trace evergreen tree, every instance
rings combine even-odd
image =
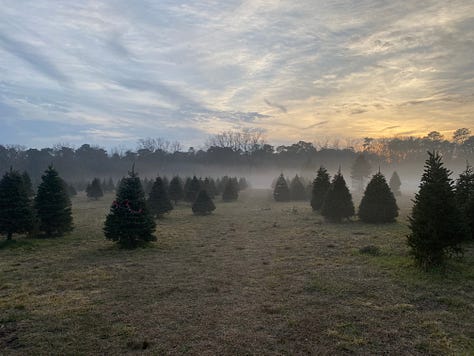
[[[154,180],[150,180],[146,177],[145,177],[142,183],[143,188],[145,195],[149,195],[149,192],[150,194],[154,182],[152,181]]]
[[[393,222],[398,215],[398,207],[394,196],[388,185],[384,176],[382,173],[379,172],[373,176],[366,188],[359,207],[359,217],[362,221],[370,223],[382,223]]]
[[[205,215],[209,214],[213,211],[215,210],[215,206],[213,202],[204,189],[198,193],[197,197],[192,205],[192,210],[194,214],[199,215]]]
[[[226,185],[222,194],[222,198],[224,202],[228,202],[235,201],[238,199],[239,190],[238,186],[238,182],[236,178],[230,178],[232,179],[228,179]]]
[[[331,185],[330,181],[330,177],[326,169],[322,165],[318,171],[316,177],[313,182],[312,188],[311,203],[312,209],[315,211],[320,210],[322,206],[327,193]]]
[[[23,184],[24,182],[25,188],[25,189],[29,198],[31,198],[35,195],[31,179],[29,175],[25,170],[22,174]]]
[[[201,189],[201,185],[198,178],[195,176],[193,176],[189,183],[186,191],[185,192],[185,197],[186,201],[190,202],[194,202],[195,201],[198,194]]]
[[[112,204],[104,225],[104,234],[107,239],[117,242],[121,247],[128,248],[133,248],[141,243],[156,240],[154,233],[156,225],[154,220],[148,209],[145,199],[145,194],[139,178],[132,167],[132,170],[128,176],[123,178],[120,185],[117,189],[116,199]]]
[[[60,236],[73,230],[73,222],[71,208],[71,202],[67,190],[67,185],[59,176],[56,170],[50,165],[42,177],[42,181],[38,188],[34,203],[36,210],[39,223],[39,231],[44,232],[46,236]]]
[[[398,173],[395,171],[394,171],[391,177],[389,182],[389,186],[391,190],[395,196],[401,196],[401,190],[400,192],[401,182]]]
[[[222,190],[220,189],[223,189],[222,185],[221,180],[220,178],[216,178],[215,183],[216,190],[215,195],[220,195],[222,194]]]
[[[170,199],[174,201],[175,205],[177,205],[178,201],[183,199],[184,198],[184,194],[182,182],[179,176],[174,176],[170,182],[168,190],[169,196]]]
[[[203,182],[202,185],[202,189],[206,190],[206,191],[211,199],[213,199],[215,196],[215,185],[213,188],[213,180],[207,177],[206,177]]]
[[[291,199],[297,201],[302,200],[306,200],[306,192],[305,188],[298,175],[294,175],[296,176],[291,180],[290,187],[290,193]]]
[[[0,233],[5,234],[8,240],[11,240],[14,233],[26,233],[32,230],[34,223],[34,216],[27,188],[23,176],[18,172],[10,168],[10,171],[4,174],[0,182]]]
[[[407,241],[416,262],[419,266],[426,268],[443,265],[446,258],[452,253],[458,253],[462,251],[460,244],[468,235],[468,230],[461,213],[456,204],[452,181],[449,177],[451,172],[443,166],[440,155],[436,152],[428,152],[429,156],[425,163],[425,168],[421,180],[419,191],[416,195],[409,220],[410,234]]]
[[[166,192],[168,192],[169,188],[169,183],[170,183],[167,177],[165,176],[163,176],[162,180],[163,186]]]
[[[334,177],[324,200],[321,213],[327,220],[338,222],[345,218],[349,218],[355,214],[354,207],[352,200],[352,198],[343,176],[339,170],[337,174]]]
[[[371,167],[364,154],[359,154],[351,168],[351,175],[353,186],[358,192],[362,193],[364,185],[364,179],[369,177],[371,171]]]
[[[170,199],[169,199],[167,191],[163,182],[162,178],[157,177],[152,187],[148,200],[148,206],[151,213],[152,214],[157,217],[162,217],[166,213],[167,213],[173,209]]]
[[[87,197],[91,198],[96,200],[103,196],[103,192],[101,183],[99,179],[95,177],[92,181],[86,188]]]
[[[285,202],[290,200],[290,193],[288,185],[286,180],[282,173],[278,178],[275,184],[275,187],[273,193],[274,200],[280,202]]]
[[[245,177],[240,177],[238,182],[239,190],[244,190],[248,188],[249,186],[249,185]]]
[[[471,237],[474,238],[474,172],[471,166],[467,165],[466,170],[460,174],[459,178],[456,182],[455,190],[455,194],[457,205],[462,213],[469,228],[471,233]]]
[[[106,185],[106,191],[109,192],[113,192],[115,189],[114,183],[112,178],[110,176],[109,179]]]

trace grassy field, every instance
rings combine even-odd
[[[346,354],[474,354],[474,247],[469,245],[463,261],[453,260],[446,272],[423,273],[413,267],[405,242],[408,231],[404,217],[396,224],[373,226],[354,221],[341,224],[328,224],[305,203],[274,203],[268,190],[250,190],[242,194],[237,203],[217,203],[217,210],[210,216],[192,216],[190,207],[183,204],[157,224],[157,241],[148,248],[121,250],[104,238],[101,229],[113,195],[96,202],[80,196],[73,200],[75,231],[64,238],[35,240],[18,237],[14,243],[0,243],[0,354],[75,354],[114,354],[134,353],[157,354]]]

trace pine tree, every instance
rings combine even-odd
[[[23,184],[24,182],[25,188],[25,189],[29,198],[31,198],[35,195],[31,179],[29,175],[25,170],[22,174]]]
[[[364,154],[359,154],[351,168],[351,176],[353,184],[353,188],[355,188],[358,192],[362,193],[364,185],[364,179],[369,177],[371,171],[371,167]]]
[[[467,164],[466,170],[460,174],[459,178],[456,182],[455,191],[456,202],[458,207],[463,215],[466,222],[469,228],[472,238],[474,238],[474,172],[471,166]]]
[[[206,190],[207,193],[212,200],[215,196],[215,185],[213,188],[213,180],[210,178],[206,177],[203,182],[202,185],[202,189]]]
[[[190,202],[194,202],[195,201],[198,194],[201,189],[201,185],[198,178],[196,176],[192,176],[194,177],[190,180],[186,190],[185,191],[185,197],[186,201]]]
[[[286,180],[282,173],[277,179],[273,193],[273,198],[274,196],[275,201],[281,202],[285,202],[290,200],[290,191]]]
[[[148,200],[148,206],[151,213],[152,214],[157,217],[162,217],[166,213],[170,212],[173,208],[163,181],[161,177],[157,177],[152,187]]]
[[[305,188],[298,175],[294,175],[296,176],[291,180],[290,187],[290,192],[291,200],[299,201],[304,200],[306,200],[306,192]]]
[[[318,171],[316,177],[313,182],[312,188],[311,203],[312,209],[315,211],[320,210],[322,206],[327,193],[331,185],[330,181],[330,177],[326,169],[322,165]]]
[[[132,167],[132,170],[128,176],[123,178],[117,189],[116,199],[112,204],[104,225],[104,233],[106,238],[116,242],[123,248],[133,248],[142,243],[156,240],[154,233],[156,225],[154,220],[148,209],[145,199],[145,194],[139,178]]]
[[[238,183],[239,187],[239,191],[240,189],[241,191],[246,189],[250,186],[249,185],[245,177],[240,177]]]
[[[382,223],[393,222],[398,215],[398,207],[394,196],[388,185],[384,176],[382,173],[379,172],[373,176],[366,188],[359,207],[359,217],[362,221],[370,223]]]
[[[340,169],[333,179],[322,206],[321,214],[330,221],[338,222],[345,218],[353,216],[355,212],[351,194],[350,193]]]
[[[165,176],[164,175],[162,179],[163,185],[163,186],[166,192],[168,192],[169,188],[169,183],[170,183],[167,177]]]
[[[42,181],[38,188],[34,203],[39,221],[39,231],[44,232],[46,236],[60,236],[73,230],[73,222],[71,208],[71,202],[67,190],[67,185],[59,176],[56,170],[50,165],[42,177]]]
[[[26,233],[32,230],[34,223],[34,216],[32,207],[27,188],[24,183],[24,179],[18,171],[11,170],[4,174],[0,182],[0,233],[6,235],[7,240],[11,240],[14,233]]]
[[[238,198],[239,191],[237,178],[232,178],[228,179],[223,191],[222,195],[222,199],[225,203],[226,202],[236,201]]]
[[[398,173],[395,171],[394,171],[391,177],[389,182],[389,186],[391,190],[395,196],[401,196],[401,190],[400,192],[401,182]]]
[[[170,182],[168,190],[169,196],[170,199],[174,201],[175,205],[177,205],[178,201],[182,200],[184,198],[184,194],[182,182],[179,176],[174,176]]]
[[[197,196],[197,197],[192,205],[192,210],[194,214],[199,215],[205,215],[209,214],[213,211],[215,210],[215,206],[213,202],[205,190],[200,190],[200,191]]]
[[[95,177],[92,181],[86,188],[87,197],[97,200],[101,197],[103,196],[103,192],[101,183],[99,179]]]
[[[421,180],[419,191],[416,195],[409,220],[409,226],[412,232],[406,239],[417,264],[426,269],[431,267],[443,265],[447,257],[452,253],[458,253],[462,251],[460,243],[468,237],[468,229],[456,204],[452,181],[449,177],[451,172],[443,166],[440,155],[436,152],[428,152],[429,156],[425,163],[425,168]]]

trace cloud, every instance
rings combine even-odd
[[[285,113],[287,113],[287,108],[285,106],[275,103],[271,102],[265,98],[264,97],[264,101],[268,106],[276,108],[282,112]]]

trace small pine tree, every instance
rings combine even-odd
[[[249,185],[245,177],[240,177],[238,182],[239,190],[244,190],[248,188],[249,186]]]
[[[174,176],[170,182],[168,190],[169,196],[170,199],[174,201],[175,205],[177,205],[179,200],[180,201],[184,198],[184,194],[182,182],[179,176]]]
[[[71,208],[71,202],[67,190],[67,185],[59,176],[56,170],[50,165],[42,177],[42,181],[38,188],[34,203],[36,210],[39,223],[39,231],[44,232],[46,236],[60,236],[73,230],[73,222]]]
[[[152,187],[151,191],[149,195],[148,202],[149,209],[152,214],[157,217],[162,217],[166,213],[170,212],[173,208],[167,192],[165,186],[161,177],[157,177]]]
[[[121,248],[134,248],[141,243],[157,240],[154,234],[156,225],[154,220],[148,209],[145,199],[145,194],[139,178],[133,168],[128,177],[124,177],[117,189],[116,199],[112,204],[104,225],[104,234],[107,239],[117,242]]]
[[[22,176],[23,182],[25,186],[25,191],[26,189],[29,198],[31,198],[35,195],[31,179],[29,175],[25,170],[22,174]]]
[[[345,218],[348,218],[354,215],[355,211],[352,198],[343,176],[340,171],[334,176],[333,180],[324,200],[321,213],[327,220],[338,222]]]
[[[295,177],[291,180],[290,187],[290,193],[291,199],[297,201],[306,200],[306,191],[304,186],[301,180],[298,176],[299,175],[295,175]]]
[[[286,180],[282,173],[277,179],[273,193],[273,198],[274,196],[275,201],[282,202],[286,202],[290,200],[290,191]]]
[[[382,173],[379,172],[373,176],[366,188],[359,207],[359,217],[362,221],[370,223],[382,223],[393,222],[398,215],[398,207],[394,196],[388,185],[384,176]]]
[[[203,189],[198,193],[197,197],[192,205],[192,210],[194,214],[199,215],[205,215],[209,214],[216,209],[216,208],[211,198],[208,196],[207,192]]]
[[[369,177],[371,171],[371,167],[364,154],[359,154],[353,164],[351,168],[351,175],[353,187],[357,191],[361,193],[363,192],[364,183],[364,179]]]
[[[394,171],[391,177],[389,182],[389,186],[391,190],[395,196],[401,196],[401,192],[400,189],[401,185],[401,181],[397,172],[395,171]]]
[[[24,182],[23,176],[17,171],[10,169],[10,171],[4,174],[0,182],[0,233],[6,235],[7,240],[11,240],[14,233],[26,233],[32,230],[34,223],[34,216],[27,188]]]
[[[222,195],[222,199],[224,202],[228,202],[235,201],[238,199],[239,190],[237,178],[231,178],[229,179],[228,179],[223,191]]]
[[[196,176],[192,176],[194,177],[189,181],[189,183],[187,186],[187,190],[185,190],[185,200],[189,202],[193,202],[195,201],[198,194],[201,189],[201,185],[198,178]]]
[[[327,193],[331,185],[330,181],[330,177],[326,169],[322,165],[318,170],[317,175],[313,182],[312,186],[311,203],[312,209],[315,211],[320,210],[322,206]]]
[[[471,166],[467,164],[466,170],[460,174],[459,178],[456,182],[455,191],[456,202],[458,207],[463,215],[466,222],[469,228],[472,238],[474,238],[474,172]]]
[[[213,180],[207,177],[206,177],[203,182],[202,185],[202,189],[206,190],[207,193],[212,200],[215,196],[215,185],[213,188],[212,184]]]
[[[95,177],[92,181],[86,188],[87,197],[97,200],[101,197],[103,196],[103,192],[101,183],[99,179]]]
[[[163,182],[163,186],[166,192],[168,192],[169,188],[169,183],[170,183],[168,178],[165,176],[163,176],[162,181]]]
[[[411,233],[406,239],[417,264],[421,267],[426,269],[444,264],[447,257],[452,253],[458,253],[463,252],[459,244],[468,237],[468,230],[461,213],[457,207],[451,179],[449,177],[451,172],[443,166],[440,155],[436,152],[428,152],[429,156],[425,163],[425,168],[421,180],[419,191],[415,196],[414,203],[409,221]]]

